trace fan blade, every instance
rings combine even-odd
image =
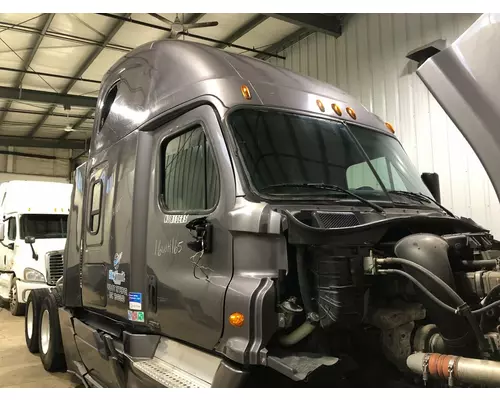
[[[183,26],[185,30],[190,29],[207,27],[211,27],[218,26],[218,22],[214,21],[212,22],[200,22],[191,24],[187,24],[183,25]]]
[[[150,13],[148,14],[155,18],[170,25],[173,25],[174,23],[166,18],[158,14],[154,13]]]

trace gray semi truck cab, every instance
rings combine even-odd
[[[33,312],[26,317],[26,339],[31,352],[39,351],[46,370],[68,369],[90,387],[227,387],[296,385],[340,386],[499,385],[498,281],[500,277],[498,244],[489,231],[470,220],[454,216],[439,203],[439,183],[435,174],[419,175],[394,134],[394,130],[349,95],[336,88],[258,60],[183,41],[167,40],[141,45],[118,61],[105,75],[99,95],[88,162],[77,169],[68,226],[64,278],[52,293],[33,290],[28,301]]]

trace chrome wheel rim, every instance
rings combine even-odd
[[[33,328],[33,304],[31,301],[28,306],[28,308],[26,318],[27,335],[30,340],[32,338]]]
[[[50,325],[49,314],[48,310],[44,310],[42,316],[42,321],[40,331],[41,345],[41,349],[44,354],[47,354],[49,346],[50,338]]]
[[[17,289],[16,284],[15,282],[11,290],[10,309],[12,313],[17,307],[17,302],[18,304],[17,297]]]

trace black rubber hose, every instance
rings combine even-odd
[[[496,285],[486,296],[481,303],[484,306],[488,305],[491,299],[498,294],[499,294],[500,290],[500,284],[498,285]]]
[[[380,274],[392,274],[399,275],[405,277],[411,281],[427,296],[438,305],[446,310],[451,313],[456,314],[457,309],[450,306],[442,301],[433,294],[422,284],[415,278],[411,275],[404,271],[395,269],[384,269],[379,271]]]
[[[313,312],[313,306],[311,294],[307,274],[307,270],[304,265],[305,252],[305,248],[302,246],[297,246],[296,250],[297,270],[299,288],[306,315],[308,315]]]
[[[493,308],[500,306],[500,300],[498,300],[488,305],[476,310],[472,311],[473,316],[474,315],[478,315],[483,313]]]
[[[467,320],[470,325],[478,343],[480,350],[485,352],[489,349],[485,338],[481,331],[478,323],[473,316],[481,313],[487,311],[486,307],[482,309],[471,311],[467,304],[463,301],[459,295],[443,281],[438,277],[418,264],[408,260],[396,258],[387,258],[380,264],[390,264],[394,263],[403,264],[414,268],[422,272],[432,279],[446,290],[457,303],[457,308],[455,309],[440,300],[435,296],[411,275],[399,270],[380,270],[380,272],[393,271],[392,273],[399,274],[408,278],[414,283],[432,300],[438,305],[455,314],[458,314],[461,309],[463,315]],[[491,308],[496,302],[491,304],[488,308]],[[379,265],[381,260],[376,260]]]
[[[377,259],[377,264],[403,264],[407,266],[415,269],[424,274],[435,282],[443,288],[449,295],[452,298],[457,302],[457,306],[461,306],[465,303],[463,299],[446,283],[440,278],[434,274],[430,271],[418,264],[409,260],[401,258],[396,258],[388,257],[390,258]]]
[[[496,266],[497,265],[497,261],[498,260],[495,259],[491,260],[463,260],[462,263],[464,266],[471,267],[479,268],[488,267],[492,268]]]

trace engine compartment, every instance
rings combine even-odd
[[[500,293],[500,245],[489,232],[469,220],[437,216],[416,215],[366,221],[354,213],[307,211],[292,212],[283,210],[283,230],[288,242],[288,273],[279,279],[278,305],[281,331],[271,344],[270,354],[301,354],[305,360],[323,355],[339,358],[334,368],[340,368],[342,376],[367,386],[416,386],[499,385],[500,375],[491,374],[500,359],[500,314],[497,303]],[[482,367],[474,373],[482,378],[466,378],[476,360],[489,360],[494,367]],[[318,376],[331,382],[332,376],[330,369],[318,368],[307,371],[310,377]],[[432,360],[444,360],[450,365],[443,369],[428,367],[440,364]],[[415,361],[421,354],[424,361]]]

